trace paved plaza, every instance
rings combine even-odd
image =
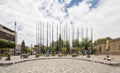
[[[98,63],[86,61],[80,60],[76,60],[80,58],[80,57],[83,58],[86,56],[80,56],[76,58],[70,59],[70,56],[68,56],[64,58],[51,57],[50,57],[51,59],[43,59],[30,61],[16,64],[11,65],[7,67],[0,67],[0,73],[120,73],[120,67],[115,67],[111,66]],[[96,59],[100,59],[101,57],[101,60],[103,56],[93,56],[90,58],[94,60]],[[17,60],[15,61],[20,60],[18,57],[14,57],[11,59],[17,58],[15,59]],[[30,56],[29,59],[35,58],[34,57],[34,56]],[[42,57],[40,58],[44,58],[46,57]],[[116,60],[119,61],[119,60],[120,59]],[[120,56],[116,57],[117,58]],[[51,58],[55,58],[53,59]],[[10,60],[12,61],[14,60]]]
[[[51,59],[49,60],[39,60],[27,62],[22,63],[13,65],[12,66],[0,68],[0,73],[120,73],[120,67],[113,67],[106,65],[104,65],[96,63],[84,61],[77,60],[71,59]]]

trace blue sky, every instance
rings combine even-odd
[[[82,2],[84,0],[72,0],[65,6],[68,8],[70,8],[76,5],[79,5],[81,1]],[[88,0],[88,4],[89,2],[91,4],[90,8],[96,8],[99,2],[99,0]],[[60,3],[64,3],[66,1],[64,0],[58,0]]]
[[[84,32],[87,27],[90,33],[90,28],[92,27],[94,31],[94,40],[97,40],[95,39],[103,37],[107,37],[109,36],[113,38],[117,38],[120,37],[120,31],[119,33],[120,24],[119,19],[120,21],[120,1],[118,0],[48,0],[11,0],[0,0],[0,24],[2,24],[14,30],[14,23],[16,20],[17,24],[18,40],[18,44],[20,44],[22,40],[25,40],[27,45],[35,44],[36,28],[36,24],[40,24],[41,21],[46,27],[47,22],[48,22],[50,26],[53,22],[54,23],[54,27],[61,24],[59,23],[62,22],[62,24],[63,28],[66,23],[67,23],[70,29],[71,27],[72,29],[71,22],[75,25],[75,32],[77,33],[77,30],[76,30],[78,27],[81,31],[81,28],[84,28]],[[54,32],[55,34],[57,29],[56,28],[54,28],[55,32]],[[45,36],[46,34],[46,28],[45,30]],[[69,31],[72,32],[72,30]],[[90,38],[90,34],[89,33],[89,35]],[[53,36],[56,37],[56,36],[57,35]],[[75,38],[77,37],[76,35]],[[70,38],[72,38],[71,36]],[[72,36],[72,33],[71,34]],[[55,39],[56,41],[56,38]]]

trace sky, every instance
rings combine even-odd
[[[62,25],[64,28],[66,23],[68,28],[69,28],[68,32],[69,31],[71,35],[70,38],[72,38],[72,30],[71,30],[73,26],[72,25],[74,24],[75,31],[75,35],[77,35],[77,30],[75,29],[80,29],[78,30],[84,29],[84,35],[87,27],[88,29],[88,36],[90,39],[90,31],[92,27],[93,29],[93,39],[95,40],[99,38],[108,37],[108,36],[112,38],[119,38],[120,36],[120,1],[118,0],[0,0],[0,24],[1,24],[13,30],[14,30],[14,22],[17,22],[17,35],[18,39],[17,43],[20,44],[21,44],[22,40],[25,40],[26,44],[27,45],[29,46],[36,43],[36,25],[44,24],[45,28],[47,25],[47,22],[50,28],[53,23],[54,27],[55,34],[57,30],[56,26],[60,27],[60,22]],[[47,32],[46,28],[45,29],[44,34],[45,32],[45,39],[46,37]],[[56,36],[54,33],[54,41]],[[81,35],[81,30],[79,34]],[[78,37],[81,38],[81,37],[82,36]]]

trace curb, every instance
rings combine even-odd
[[[2,63],[0,63],[0,66],[3,67],[7,67],[12,65],[21,63],[31,61],[40,60],[53,59],[70,59],[79,60],[91,62],[102,64],[111,66],[116,67],[120,67],[120,63],[109,63],[98,61],[91,60],[87,59],[75,58],[67,58],[59,57],[57,58],[37,58],[25,60],[20,61],[16,62]]]

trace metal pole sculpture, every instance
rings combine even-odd
[[[15,21],[15,43],[14,52],[14,56],[16,52],[15,53],[17,41],[17,36],[16,27],[17,23]]]
[[[58,24],[57,26],[57,49],[56,50],[58,55],[59,50],[58,43]]]
[[[41,39],[40,48],[40,53],[41,55],[41,51],[43,43],[43,28],[42,30],[43,24],[41,22],[40,27],[41,30],[40,33],[41,31],[40,35]]]
[[[93,49],[93,29],[91,27],[91,49]],[[91,52],[90,53],[91,55]]]
[[[46,57],[50,56],[49,55],[48,43],[48,21],[47,24],[47,46]]]
[[[86,28],[86,38],[88,38],[88,28]]]
[[[67,21],[66,24],[66,42],[68,39],[68,30]]]
[[[59,40],[59,53],[61,53],[61,46],[62,48],[61,39],[61,21],[60,24],[60,29]]]
[[[40,48],[41,38],[40,33],[41,29],[40,28],[40,24],[38,24],[38,40],[39,38],[38,45],[38,52],[40,55]]]
[[[54,32],[53,21],[52,23],[52,42],[51,46],[52,44],[52,49],[54,49]],[[53,52],[52,53],[53,55]]]
[[[42,48],[44,51],[44,36],[45,38],[44,33],[44,22],[43,24],[43,48]],[[41,52],[43,53],[42,50]]]
[[[72,45],[72,53],[73,55],[74,43],[74,24],[72,24],[73,26],[73,34]]]
[[[40,38],[39,35],[40,37],[39,33],[40,29],[39,31],[39,23],[38,25],[38,49],[37,53],[39,54],[39,46]]]
[[[79,36],[80,32],[79,34],[79,28],[77,28],[77,38],[79,41]]]
[[[81,28],[81,41],[83,41],[84,37],[84,28]]]
[[[51,27],[51,23],[49,27],[50,28],[49,31],[50,29],[49,33],[50,31],[49,35],[50,33],[49,38],[49,46],[52,41],[51,36],[52,36]],[[51,48],[53,47],[50,47],[50,55],[51,53]]]
[[[36,24],[36,47],[38,51],[38,24]],[[36,52],[37,54],[37,51]]]
[[[65,36],[66,32],[65,34],[65,24],[63,28],[64,32],[64,42],[66,38]]]

